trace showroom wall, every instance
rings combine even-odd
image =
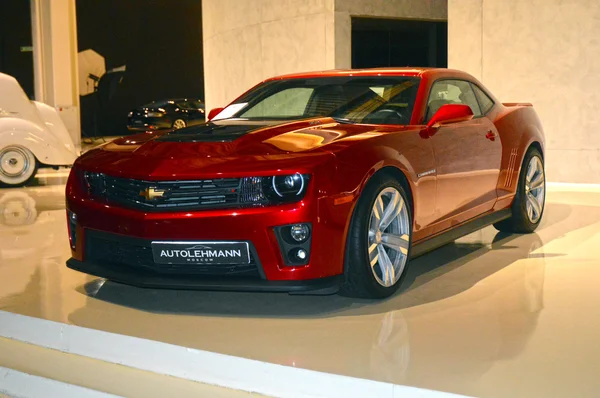
[[[549,181],[588,183],[600,183],[600,136],[597,132],[600,121],[600,114],[597,110],[600,97],[600,3],[596,0],[449,0],[449,66],[468,71],[480,79],[504,102],[524,101],[533,103],[544,125],[547,142],[547,176]]]
[[[326,69],[334,67],[333,51],[334,41],[333,0],[257,0],[253,1],[237,0],[203,0],[203,30],[205,70],[205,90],[207,109],[225,105],[256,83],[270,76],[298,71]]]
[[[276,75],[301,71],[322,70],[337,68],[349,68],[351,64],[351,16],[438,20],[447,20],[447,0],[255,0],[251,2],[244,0],[203,0],[203,28],[206,102],[208,108],[226,105],[244,91],[263,79]]]

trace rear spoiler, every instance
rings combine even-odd
[[[506,107],[532,107],[534,106],[530,103],[504,103],[502,104]]]

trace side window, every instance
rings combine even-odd
[[[297,87],[280,91],[262,100],[239,116],[242,117],[270,117],[274,118],[291,117],[299,117],[305,114],[306,108],[314,89],[308,88]]]
[[[486,114],[493,108],[494,104],[493,100],[482,90],[477,86],[473,84],[472,85],[473,89],[481,107],[482,112],[484,115]]]
[[[475,117],[481,116],[482,113],[470,83],[460,80],[443,80],[435,82],[432,88],[428,102],[426,117],[426,122],[430,120],[433,115],[444,105],[449,104],[464,104],[470,106],[471,109]]]

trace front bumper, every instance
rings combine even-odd
[[[68,264],[71,268],[94,275],[138,286],[235,290],[306,291],[324,289],[328,292],[334,292],[339,281],[335,277],[343,274],[343,267],[347,221],[351,212],[351,205],[333,206],[333,201],[328,198],[317,199],[308,194],[302,202],[284,205],[254,208],[207,210],[189,212],[147,213],[86,199],[72,197],[67,193],[67,208],[78,216],[75,229],[76,245]],[[152,269],[152,260],[134,264],[128,260],[112,261],[108,258],[98,258],[89,254],[89,236],[100,234],[109,235],[113,241],[132,242],[148,247],[152,241],[242,241],[250,243],[257,268],[254,276],[241,278],[232,274],[221,276],[165,273]],[[296,223],[310,223],[312,227],[308,264],[291,266],[285,263],[276,232],[277,227]],[[104,251],[111,252],[110,248]]]
[[[156,288],[200,290],[275,292],[285,292],[295,294],[334,294],[339,290],[339,286],[342,281],[342,276],[337,276],[301,281],[269,281],[262,279],[254,279],[230,277],[215,277],[159,274],[130,267],[119,266],[103,263],[83,262],[72,258],[67,261],[67,266],[71,269],[117,282],[144,288]]]

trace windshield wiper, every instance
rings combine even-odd
[[[335,120],[337,122],[345,124],[353,124],[354,122],[349,119],[345,118],[335,117],[332,116],[331,118]]]

